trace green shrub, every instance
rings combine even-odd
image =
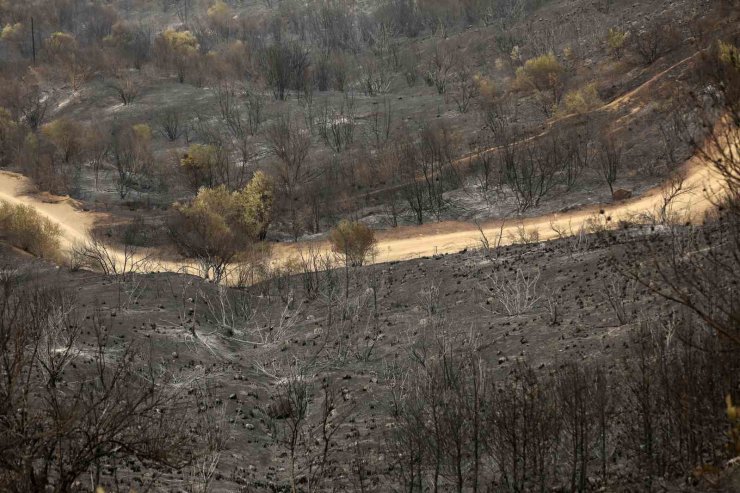
[[[224,185],[214,188],[201,188],[194,200],[185,204],[175,203],[169,226],[170,234],[181,254],[197,259],[202,265],[204,273],[209,276],[213,274],[215,281],[221,281],[226,269],[241,253],[249,251],[257,241],[264,239],[272,217],[273,193],[272,180],[259,170],[242,190],[230,191]]]
[[[610,28],[607,33],[606,42],[609,51],[611,55],[618,59],[622,57],[628,36],[628,33],[614,28]]]
[[[547,91],[551,90],[562,83],[561,79],[564,72],[564,68],[559,62],[553,52],[527,60],[522,67],[519,67],[516,72],[516,85],[521,89],[533,88],[542,91]]]
[[[376,241],[373,230],[363,223],[351,221],[343,220],[329,233],[329,240],[333,251],[345,257],[346,264],[357,266],[361,266],[371,256],[375,249]]]
[[[602,102],[598,95],[597,89],[595,83],[591,83],[579,89],[570,91],[564,96],[563,103],[564,112],[567,114],[576,113],[581,114],[586,113],[601,106]]]
[[[59,254],[61,230],[59,226],[42,216],[30,206],[19,204],[15,205],[0,200],[0,234],[12,245],[38,256],[48,258],[56,258]]]
[[[516,70],[516,78],[513,85],[515,89],[526,91],[533,91],[545,115],[549,117],[559,104],[563,93],[566,71],[565,67],[561,64],[553,53],[549,53],[528,60]]]

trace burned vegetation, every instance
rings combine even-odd
[[[0,171],[0,492],[419,492],[740,491],[740,47],[737,2],[656,2],[528,0],[343,2],[139,1],[0,1],[0,166],[28,176],[34,193],[16,189],[20,176]],[[446,242],[437,253],[387,261],[393,241]],[[95,219],[89,232],[72,222],[82,210]],[[60,219],[53,208],[61,202],[75,213]],[[686,210],[686,197],[700,197],[701,210]],[[450,236],[471,234],[463,249]]]

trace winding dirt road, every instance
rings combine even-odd
[[[562,236],[579,234],[583,230],[588,231],[590,224],[602,222],[608,217],[607,227],[617,227],[620,221],[630,221],[645,215],[659,215],[666,204],[666,197],[671,191],[671,183],[651,189],[641,196],[623,202],[593,205],[564,212],[523,219],[494,220],[481,225],[481,229],[492,245],[506,245],[518,240],[523,230],[528,235],[536,234],[540,241]],[[376,262],[404,260],[437,254],[453,253],[466,248],[480,246],[481,232],[476,225],[465,222],[451,221],[420,226],[403,227],[378,233]],[[28,179],[18,174],[0,171],[0,200],[32,206],[41,214],[59,225],[62,231],[62,244],[66,249],[86,240],[89,231],[101,215],[82,211],[73,200],[45,195],[30,195],[25,192],[31,188]],[[682,220],[698,221],[713,207],[718,194],[723,193],[723,183],[720,177],[697,156],[684,163],[682,170],[684,179],[680,193],[670,201],[667,213]],[[698,54],[694,54],[674,64],[652,77],[636,88],[608,103],[595,111],[614,110],[634,101],[637,95],[653,86],[657,81],[676,69],[687,65]],[[273,261],[279,263],[310,247],[323,252],[330,250],[326,242],[300,242],[293,244],[276,244],[273,249]],[[184,259],[180,262],[164,261],[147,262],[147,271],[167,271],[194,272],[193,263]],[[113,257],[122,262],[123,252],[112,252]]]
[[[724,191],[722,178],[696,156],[683,164],[684,177],[681,190],[666,206],[666,200],[672,193],[674,187],[669,183],[651,189],[641,196],[625,201],[606,204],[597,204],[559,213],[554,213],[523,219],[495,220],[482,224],[481,228],[493,248],[501,235],[500,245],[507,245],[518,240],[522,231],[531,236],[534,231],[540,241],[579,234],[583,228],[587,233],[592,226],[601,224],[608,228],[617,228],[620,221],[643,222],[647,216],[660,217],[661,212],[674,219],[685,221],[700,221],[708,211],[712,210],[716,201]],[[481,247],[481,232],[475,224],[451,221],[417,227],[411,226],[377,233],[378,240],[376,262],[404,260],[437,254],[452,253],[471,247]],[[288,245],[280,245],[275,250],[276,258],[287,258],[306,247],[305,242]],[[326,250],[329,245],[321,244],[320,248]]]
[[[32,206],[38,213],[59,225],[62,231],[62,245],[68,248],[74,244],[85,240],[96,219],[96,214],[81,211],[73,201],[64,197],[57,197],[46,194],[38,195],[30,195],[26,193],[31,187],[29,180],[22,175],[6,171],[0,171],[0,200],[14,204],[22,204]]]
[[[501,236],[500,244],[505,245],[517,240],[523,230],[531,236],[535,231],[540,241],[579,233],[583,229],[587,231],[593,221],[602,222],[609,216],[607,227],[616,227],[620,221],[634,220],[641,215],[659,215],[671,190],[671,183],[651,189],[641,196],[618,203],[598,204],[568,211],[523,219],[510,219],[502,223],[499,219],[480,225],[493,247]],[[465,222],[450,221],[416,227],[412,226],[379,232],[376,262],[411,259],[430,255],[456,252],[466,248],[480,246],[481,234],[476,225]],[[62,231],[62,245],[67,248],[84,241],[99,214],[81,211],[72,200],[26,194],[30,184],[27,178],[14,173],[0,172],[0,200],[33,206],[38,212],[60,226]],[[713,203],[723,191],[722,179],[697,156],[683,164],[684,177],[681,194],[672,199],[666,212],[683,220],[701,220],[705,213],[714,207]],[[293,244],[275,244],[273,260],[280,263],[310,246],[321,251],[329,251],[329,246],[324,242],[301,242]],[[155,261],[148,263],[148,271],[192,271],[192,262]],[[115,253],[122,258],[121,252]]]

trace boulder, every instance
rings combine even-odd
[[[618,189],[613,191],[612,196],[613,200],[618,201],[620,201],[628,199],[632,197],[632,191],[624,189]]]

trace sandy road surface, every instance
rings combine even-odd
[[[601,219],[611,217],[607,227],[617,227],[620,221],[634,220],[641,214],[658,214],[663,206],[666,192],[670,190],[670,184],[665,184],[651,189],[641,196],[621,202],[605,204],[597,204],[564,212],[522,219],[509,219],[504,221],[498,220],[490,221],[481,225],[492,247],[501,235],[501,245],[509,244],[518,237],[521,229],[529,233],[536,231],[540,240],[558,238],[558,232],[567,235],[575,235],[592,220],[599,219],[600,211],[605,211]],[[378,245],[376,261],[381,262],[408,259],[431,255],[456,252],[467,247],[480,247],[481,234],[476,225],[466,222],[451,221],[418,227],[404,227],[391,231],[377,233]],[[670,202],[667,213],[685,220],[700,221],[705,213],[714,208],[714,203],[724,189],[721,177],[710,167],[696,157],[689,160],[683,165],[684,177],[682,192]],[[273,250],[278,258],[286,258],[306,247],[305,243],[279,245]],[[320,244],[321,249],[328,249],[327,244]]]
[[[587,223],[604,211],[603,217],[610,217],[609,226],[616,227],[620,220],[629,220],[640,214],[655,214],[663,205],[667,184],[653,188],[641,196],[623,202],[588,206],[561,213],[553,213],[525,219],[508,219],[503,223],[497,220],[482,224],[482,230],[493,245],[501,235],[501,246],[513,242],[523,228],[529,234],[536,232],[540,240],[552,239],[562,234],[578,234]],[[473,223],[449,221],[416,227],[411,226],[378,233],[377,262],[403,260],[436,254],[451,253],[480,244],[481,234]],[[0,171],[0,200],[33,206],[39,213],[60,225],[62,232],[62,245],[67,248],[86,239],[99,214],[81,211],[72,200],[57,197],[30,195],[25,193],[29,188],[29,181],[21,175]],[[685,220],[698,220],[713,207],[713,201],[723,189],[721,178],[697,156],[688,160],[683,167],[684,176],[683,193],[671,202],[670,211]],[[604,105],[601,109],[612,110],[629,102],[664,76],[693,59],[695,54],[678,62],[652,77],[638,87]],[[295,244],[275,244],[273,251],[274,261],[279,263],[310,247],[327,252],[329,248],[325,242],[300,242]],[[145,263],[147,271],[175,271],[194,272],[192,262],[185,260],[180,262],[164,261],[153,261]],[[124,258],[121,252],[112,252],[112,256],[122,263]],[[471,158],[465,155],[460,161]]]
[[[483,231],[493,245],[502,232],[501,245],[509,244],[517,238],[522,227],[527,233],[537,232],[540,241],[558,237],[558,231],[565,234],[578,234],[582,227],[599,215],[600,210],[604,211],[603,217],[611,217],[610,225],[616,228],[618,221],[634,219],[636,215],[647,213],[656,214],[664,203],[664,192],[669,185],[652,188],[643,195],[623,202],[607,204],[598,204],[569,211],[522,219],[510,219],[505,221],[502,229],[500,219],[482,225]],[[417,227],[409,226],[390,231],[379,232],[376,262],[403,260],[430,255],[456,252],[464,248],[478,246],[481,236],[476,226],[466,222],[445,222]],[[20,175],[0,171],[0,200],[33,206],[41,214],[61,226],[63,245],[68,248],[76,243],[84,241],[98,214],[79,210],[73,201],[53,197],[48,200],[24,193],[28,186],[28,180]],[[671,202],[671,212],[686,220],[698,220],[713,207],[713,201],[723,190],[722,181],[713,169],[701,162],[700,158],[694,157],[684,164],[685,177],[683,187],[685,191]],[[329,247],[325,242],[301,242],[294,244],[276,244],[274,250],[274,261],[280,262],[311,246],[321,251],[328,251]],[[146,271],[193,271],[191,261],[177,262],[148,262]],[[120,251],[114,254],[122,259]]]
[[[34,207],[36,211],[60,226],[62,230],[62,244],[67,248],[78,242],[83,241],[87,238],[88,232],[95,222],[96,214],[87,212],[82,212],[71,199],[46,195],[31,195],[25,194],[30,188],[29,179],[19,174],[0,170],[0,200],[15,204],[22,204]]]
[[[47,193],[39,194],[32,194],[33,186],[28,178],[16,173],[0,170],[0,201],[31,206],[40,214],[58,225],[61,230],[61,246],[68,251],[76,245],[82,244],[88,240],[90,231],[98,219],[104,218],[106,214],[83,211],[77,202],[70,198],[51,195]],[[142,262],[143,269],[152,272],[169,271],[193,271],[192,263],[187,261],[179,262],[172,262],[156,260]],[[127,260],[122,251],[110,250],[110,260],[120,266],[131,264],[131,259]],[[145,256],[150,257],[151,252],[146,252]]]

